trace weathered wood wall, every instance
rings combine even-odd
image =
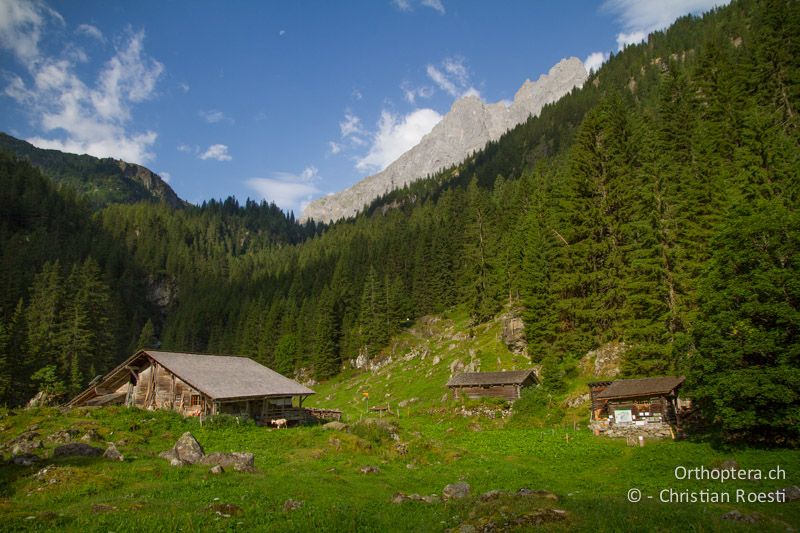
[[[519,398],[519,387],[516,385],[505,385],[501,386],[483,386],[461,387],[453,387],[454,394],[456,398],[465,398],[476,399],[484,397],[491,398],[501,398],[509,401],[513,401]]]
[[[191,406],[192,395],[199,395],[200,393],[164,368],[159,365],[152,365],[139,372],[137,382],[133,387],[133,391],[130,404],[142,408],[172,409],[183,414],[190,414],[199,410],[203,407],[201,394],[201,406]],[[207,413],[210,409],[211,405],[206,405]],[[119,390],[127,390],[127,385]]]

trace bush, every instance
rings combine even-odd
[[[255,424],[252,418],[245,416],[237,416],[226,414],[217,414],[209,417],[204,420],[203,425],[211,429],[219,429],[244,426],[254,426]]]
[[[557,424],[564,418],[565,413],[561,405],[560,398],[546,389],[540,386],[523,389],[521,396],[513,405],[513,413],[512,420],[515,424],[530,425],[534,425],[539,427],[550,426]]]
[[[350,428],[351,433],[369,442],[379,445],[397,439],[397,427],[390,422],[380,419],[368,418],[353,424]]]

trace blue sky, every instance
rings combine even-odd
[[[717,0],[609,0],[602,2],[563,0],[558,2],[421,0],[323,1],[141,1],[133,2],[0,0],[0,129],[40,146],[142,163],[166,178],[181,197],[193,202],[230,196],[267,199],[296,212],[311,198],[340,190],[383,168],[427,133],[460,95],[477,92],[487,103],[511,98],[525,79],[535,79],[561,59],[573,55],[597,67],[606,55],[689,12],[699,12],[721,2]]]

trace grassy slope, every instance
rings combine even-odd
[[[763,515],[758,529],[780,531],[800,525],[800,504],[664,504],[653,501],[630,505],[625,493],[634,486],[655,497],[661,489],[767,490],[800,483],[800,451],[715,451],[705,443],[653,442],[641,449],[627,447],[624,442],[592,437],[586,429],[525,427],[502,420],[465,418],[453,412],[461,403],[441,400],[451,361],[459,358],[468,362],[471,348],[485,370],[525,368],[527,361],[508,352],[499,340],[500,323],[476,328],[474,338],[464,338],[467,317],[457,312],[434,323],[417,323],[395,340],[393,361],[376,373],[352,371],[318,387],[314,405],[343,408],[352,422],[365,412],[360,389],[370,390],[372,403],[395,403],[413,397],[420,399],[391,419],[408,451],[402,454],[392,441],[313,427],[273,430],[247,425],[211,429],[174,414],[118,408],[96,410],[80,409],[63,414],[55,410],[29,410],[12,414],[0,411],[0,442],[7,442],[35,423],[45,442],[44,458],[51,456],[46,436],[62,428],[95,429],[103,439],[118,442],[127,459],[121,463],[89,458],[49,459],[43,464],[56,466],[41,480],[35,476],[41,467],[0,466],[0,530],[65,529],[75,531],[228,530],[305,531],[441,531],[468,522],[518,516],[542,506],[568,510],[567,522],[548,524],[554,530],[740,530],[745,526],[719,518],[730,509]],[[250,451],[255,453],[258,472],[251,474],[229,471],[219,477],[209,474],[206,467],[173,468],[156,456],[189,429],[208,451]],[[460,479],[471,484],[475,495],[495,488],[513,491],[525,487],[556,492],[559,501],[508,497],[482,504],[477,498],[455,503],[389,503],[395,492],[431,494]],[[734,457],[743,468],[785,468],[789,477],[783,481],[719,483],[674,480],[674,466],[713,466]],[[219,517],[209,505],[234,504],[242,509],[230,517]],[[306,502],[300,510],[285,512],[282,507],[288,497]],[[429,355],[404,361],[401,356],[427,345]],[[380,473],[364,475],[358,469],[369,464],[380,467]],[[575,378],[575,394],[585,379]],[[437,354],[442,362],[431,364]],[[578,417],[585,408],[570,414]]]

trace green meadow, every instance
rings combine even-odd
[[[569,378],[569,390],[549,407],[533,413],[511,410],[499,401],[461,403],[446,396],[445,384],[455,361],[489,370],[526,368],[527,358],[510,353],[502,342],[500,319],[469,331],[466,314],[455,314],[421,320],[396,337],[384,353],[381,368],[345,371],[335,379],[311,387],[318,393],[307,402],[312,406],[342,409],[348,430],[331,430],[316,426],[274,430],[227,418],[201,422],[172,413],[123,408],[37,409],[0,412],[0,443],[7,443],[33,426],[43,442],[42,462],[33,466],[0,465],[0,522],[4,530],[133,531],[472,531],[547,529],[561,531],[720,531],[737,530],[788,531],[800,527],[800,503],[736,503],[735,490],[757,493],[800,484],[800,450],[719,449],[700,441],[647,441],[642,448],[628,446],[625,441],[593,436],[586,427],[587,407],[563,408],[563,402],[584,393],[591,361],[582,363]],[[218,476],[195,464],[177,468],[157,456],[189,430],[208,452],[245,451],[255,453],[255,474],[229,470]],[[77,439],[92,429],[98,436],[95,447],[113,441],[126,458],[121,463],[101,458],[52,458],[51,434],[64,429],[78,430]],[[675,467],[713,469],[732,459],[743,469],[756,469],[766,474],[777,466],[785,469],[787,479],[727,481],[675,479]],[[730,503],[662,503],[658,497],[665,488],[681,493],[703,491],[730,493]],[[396,494],[440,495],[447,484],[466,481],[472,490],[466,499],[392,502]],[[758,522],[754,524],[721,518],[733,509]],[[628,502],[629,490],[640,489],[642,502]],[[526,496],[515,495],[521,487],[546,493]],[[483,502],[481,495],[492,490],[502,491],[498,497]],[[298,509],[284,510],[286,500],[303,502]],[[368,412],[374,406],[390,407],[387,413]],[[378,472],[362,473],[362,467],[376,467]]]

